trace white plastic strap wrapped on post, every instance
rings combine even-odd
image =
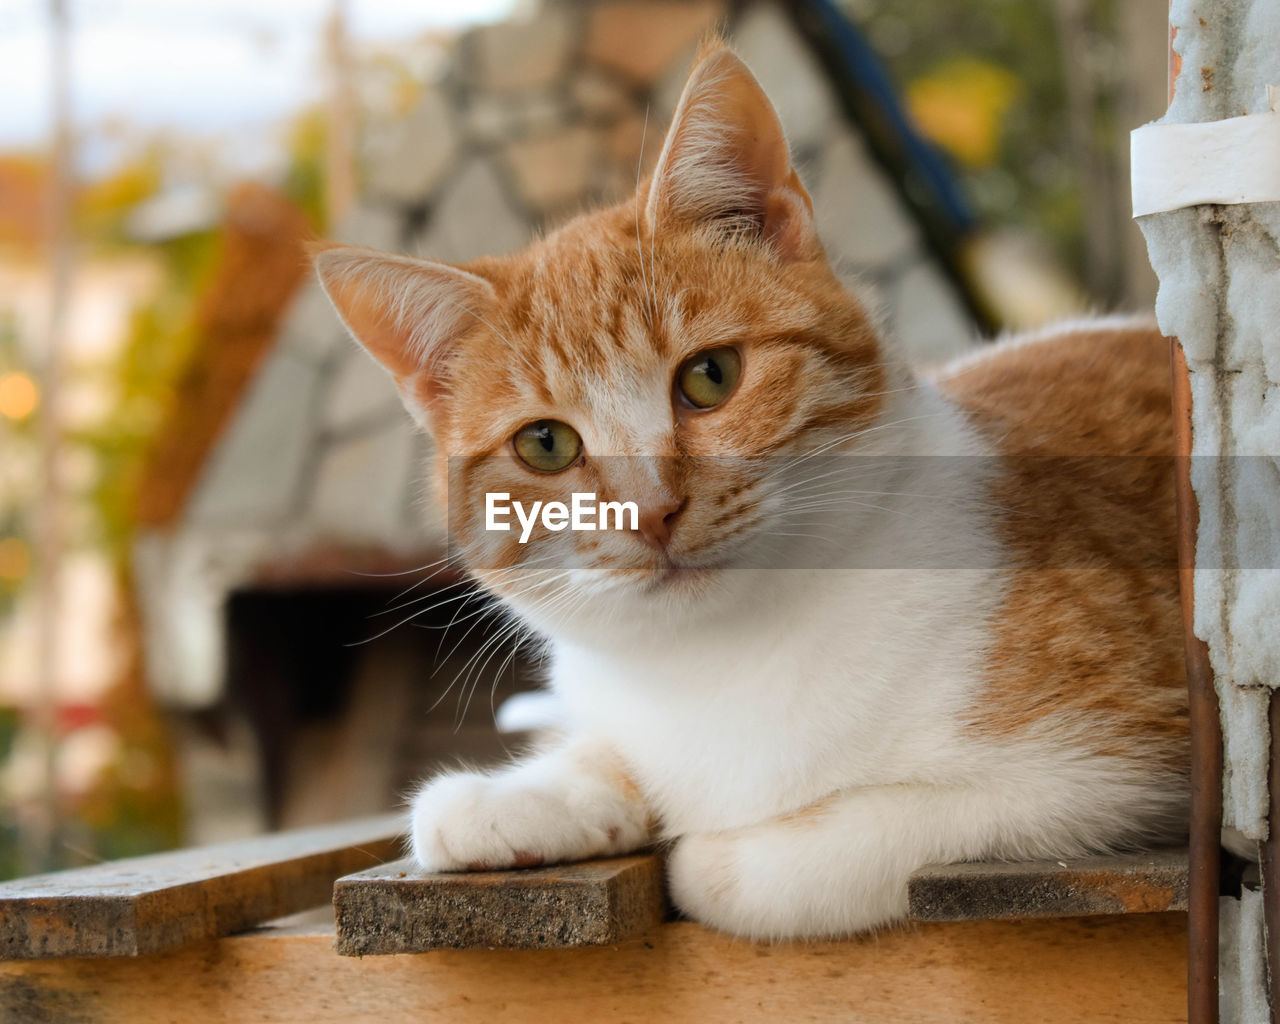
[[[1131,132],[1131,169],[1133,216],[1137,217],[1204,204],[1235,204],[1280,201],[1280,114],[1274,109],[1280,90],[1272,85],[1267,91],[1272,108],[1269,112],[1210,122],[1182,124],[1148,124]]]

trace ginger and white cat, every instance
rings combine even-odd
[[[757,938],[848,934],[902,917],[909,874],[926,864],[980,858],[1056,858],[1174,838],[1185,831],[1187,719],[1177,603],[1167,350],[1150,326],[1107,321],[993,346],[929,380],[916,376],[832,274],[773,108],[732,51],[711,43],[693,69],[652,178],[623,204],[579,217],[520,254],[455,266],[342,246],[317,253],[318,275],[350,332],[390,371],[411,414],[437,441],[435,479],[473,576],[550,644],[550,685],[565,707],[566,733],[556,746],[490,774],[460,772],[429,780],[412,799],[411,850],[424,870],[503,868],[616,854],[667,841],[671,895],[685,914],[722,930]],[[529,504],[584,492],[638,503],[639,529],[608,532],[536,531],[530,542],[484,528],[485,495],[498,491]]]

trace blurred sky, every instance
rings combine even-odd
[[[333,9],[333,0],[67,0],[71,16],[74,120],[83,126],[118,117],[143,130],[168,127],[204,135],[263,125],[318,98],[325,83],[320,61],[323,23]],[[0,0],[0,149],[40,146],[49,136],[49,0]],[[429,29],[497,18],[511,9],[516,0],[347,0],[347,14],[352,38],[361,41],[391,41]]]

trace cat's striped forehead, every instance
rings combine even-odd
[[[470,268],[494,284],[495,295],[483,326],[453,357],[443,441],[451,452],[497,451],[521,425],[544,418],[569,422],[592,454],[660,453],[678,448],[761,453],[796,443],[805,432],[847,419],[860,421],[874,410],[865,397],[881,390],[879,344],[862,311],[842,289],[824,262],[786,263],[757,243],[692,231],[665,233],[654,239],[637,219],[634,201],[580,218],[513,257],[478,262]],[[682,361],[700,352],[725,345],[737,347],[745,360],[744,395],[698,426],[683,421],[674,385]]]
[[[511,362],[514,383],[531,398],[575,402],[610,390],[622,398],[637,397],[638,380],[658,371],[669,378],[671,366],[701,349],[804,329],[818,312],[806,296],[786,287],[747,253],[687,243],[675,249],[625,228],[627,217],[615,217],[612,224],[595,222],[595,232],[571,231],[553,236],[507,266],[496,327],[499,341],[519,350]]]
[[[648,354],[669,355],[669,340],[656,305],[650,270],[638,258],[612,246],[584,244],[572,247],[562,244],[542,247],[517,264],[508,287],[500,293],[500,315],[509,340],[537,353],[539,362],[553,380],[578,374],[607,375],[619,364]]]

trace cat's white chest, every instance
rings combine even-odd
[[[637,600],[569,640],[554,629],[552,686],[562,695],[574,732],[601,738],[621,754],[669,834],[742,827],[800,809],[839,791],[902,782],[951,783],[983,758],[964,722],[982,685],[992,629],[1007,579],[988,501],[990,460],[938,457],[989,454],[956,413],[928,388],[903,397],[898,418],[918,424],[912,445],[894,448],[890,462],[870,466],[893,475],[877,482],[857,460],[837,464],[840,489],[875,499],[860,514],[829,514],[800,568],[771,568],[726,580],[719,598],[675,612]],[[822,486],[838,487],[828,465]]]
[[[842,789],[924,777],[965,756],[957,723],[958,712],[976,687],[987,602],[968,600],[969,587],[956,576],[940,583],[922,574],[878,574],[871,589],[865,574],[823,574],[817,581],[796,572],[786,588],[777,580],[775,610],[729,634],[669,637],[649,651],[615,655],[557,646],[554,679],[578,730],[604,738],[621,753],[670,834],[737,827],[797,809]],[[914,607],[913,619],[902,618],[902,607]]]

